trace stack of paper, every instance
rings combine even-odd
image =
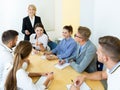
[[[56,64],[55,67],[59,69],[63,69],[68,66],[70,65],[70,63],[66,63],[62,65]]]
[[[81,85],[80,90],[91,90],[91,89],[85,82]],[[69,84],[68,86],[67,84],[67,89],[70,90],[71,84]]]

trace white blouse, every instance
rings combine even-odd
[[[45,49],[46,47],[47,49],[48,38],[49,37],[45,34],[42,35],[42,36],[38,38],[38,42],[42,43]],[[35,39],[36,35],[37,34],[32,34],[30,37],[30,42],[31,42],[33,47],[35,47],[35,49],[40,50],[40,47],[35,45],[35,44],[37,41],[36,37]]]
[[[45,90],[46,87],[41,83],[39,84],[35,84],[33,83],[31,78],[29,77],[27,72],[23,69],[21,68],[22,69],[17,70],[16,75],[17,83],[17,87],[21,89],[22,90]]]
[[[35,17],[36,16],[33,16],[33,20],[31,17],[29,17],[32,27],[34,27]]]

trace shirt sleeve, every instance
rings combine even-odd
[[[53,49],[52,52],[52,53],[57,54],[58,49],[59,50],[61,42],[56,46],[57,47]]]
[[[28,65],[27,61],[26,63],[25,61],[22,65],[22,67],[25,71],[27,69]]]
[[[48,43],[48,37],[45,33],[42,38],[42,41],[38,41],[42,43],[44,48],[46,48]]]
[[[26,22],[24,17],[22,24],[22,33],[25,34],[26,26]]]
[[[31,34],[30,37],[30,42],[31,44],[35,42],[33,40],[34,38],[34,34]]]
[[[66,62],[67,63],[71,60],[75,60],[76,56],[76,53],[73,54],[75,55],[73,55],[68,58],[64,59]]]
[[[34,84],[32,81],[32,80],[28,75],[23,69],[19,69],[16,74],[17,81],[17,85],[19,89],[20,88],[24,90],[44,90],[45,88],[46,87],[42,84],[38,85],[39,84]]]
[[[64,59],[70,57],[70,56],[74,51],[76,49],[77,45],[75,42],[72,42],[69,46],[65,52],[59,55],[57,55],[59,59]]]
[[[73,62],[70,64],[72,67],[73,68],[78,72],[80,72],[80,73],[84,71],[89,65],[92,61],[96,54],[96,48],[94,47],[88,47],[88,51],[87,49],[83,59],[82,60],[78,65],[76,62]],[[92,48],[92,49],[91,50],[91,48]],[[79,59],[79,58],[78,57],[78,59]]]

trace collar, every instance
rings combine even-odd
[[[85,43],[82,45],[80,45],[81,49],[87,44]]]
[[[70,36],[69,38],[65,38],[66,41],[70,40],[71,38]]]
[[[1,45],[8,51],[11,53],[13,52],[13,50],[9,48],[4,44],[2,43]]]
[[[33,19],[29,16],[30,20],[33,20],[35,19],[35,16],[33,16]]]
[[[114,73],[120,66],[120,62],[119,62],[110,70],[109,71],[110,74]]]

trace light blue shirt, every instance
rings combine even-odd
[[[73,38],[71,37],[68,39],[64,39],[58,44],[56,48],[52,50],[52,53],[56,54],[59,59],[62,60],[60,59],[65,59],[69,57],[74,54],[76,50],[77,44]]]

